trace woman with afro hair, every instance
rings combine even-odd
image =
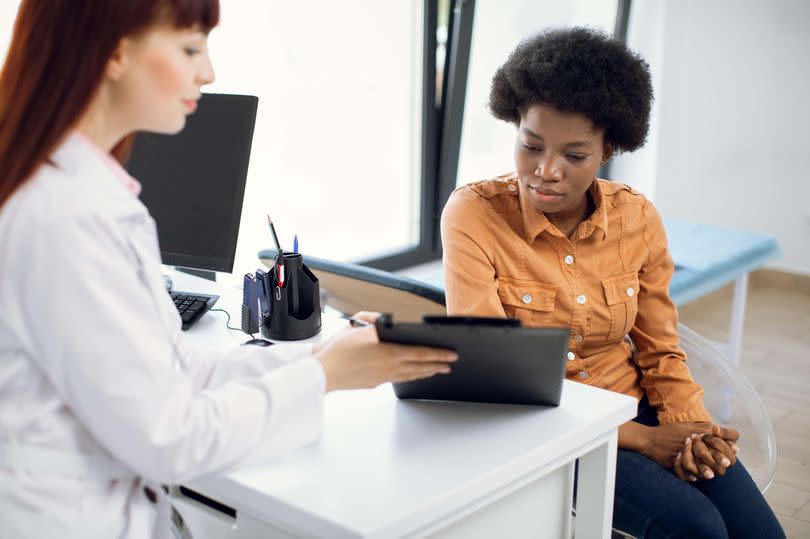
[[[461,187],[451,195],[441,218],[448,314],[517,318],[526,326],[562,326],[571,328],[566,378],[639,398],[638,417],[619,428],[613,525],[637,537],[785,537],[777,519],[737,457],[737,430],[714,424],[702,401],[703,390],[691,377],[677,334],[678,313],[667,291],[674,268],[660,216],[650,201],[626,185],[596,178],[597,171],[614,153],[635,151],[645,143],[653,94],[648,64],[624,45],[593,29],[577,28],[545,32],[521,43],[495,73],[488,104],[494,117],[515,124],[514,172]]]

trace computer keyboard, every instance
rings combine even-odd
[[[219,299],[219,295],[213,295],[187,292],[173,291],[169,293],[177,308],[182,320],[182,329],[187,330],[199,320]]]

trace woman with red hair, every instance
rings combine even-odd
[[[0,537],[166,537],[170,532],[170,506],[159,484],[177,483],[260,460],[314,440],[320,432],[325,391],[375,386],[386,381],[404,381],[448,371],[456,355],[448,351],[378,343],[373,327],[347,330],[321,346],[236,347],[231,350],[194,349],[184,340],[179,316],[163,285],[154,223],[137,197],[140,185],[118,164],[134,131],[143,130],[173,134],[183,128],[186,116],[194,111],[201,87],[215,78],[207,50],[207,35],[219,18],[218,0],[24,0],[20,6],[7,59],[0,75],[0,418]]]

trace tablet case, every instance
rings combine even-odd
[[[425,379],[393,384],[396,397],[404,399],[420,399],[559,406],[568,348],[569,328],[523,328],[518,320],[474,317],[448,317],[434,316],[424,317],[423,323],[395,323],[391,315],[382,315],[375,324],[380,341],[404,344],[414,344],[452,349],[458,352],[459,360],[452,364],[451,373],[438,375]]]

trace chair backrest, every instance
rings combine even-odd
[[[753,386],[735,364],[706,339],[684,325],[679,323],[680,344],[687,356],[687,363],[695,381],[704,388],[704,402],[715,423],[732,426],[740,432],[739,449],[739,457],[746,467],[761,492],[765,492],[774,478],[776,466],[776,443],[774,430],[763,403]]]
[[[397,321],[420,321],[424,315],[442,315],[446,313],[444,292],[438,288],[410,278],[355,264],[338,262],[304,255],[304,263],[317,276],[327,304],[344,313],[351,314],[364,310],[391,313]],[[259,253],[260,262],[271,268],[276,250],[264,250]]]

